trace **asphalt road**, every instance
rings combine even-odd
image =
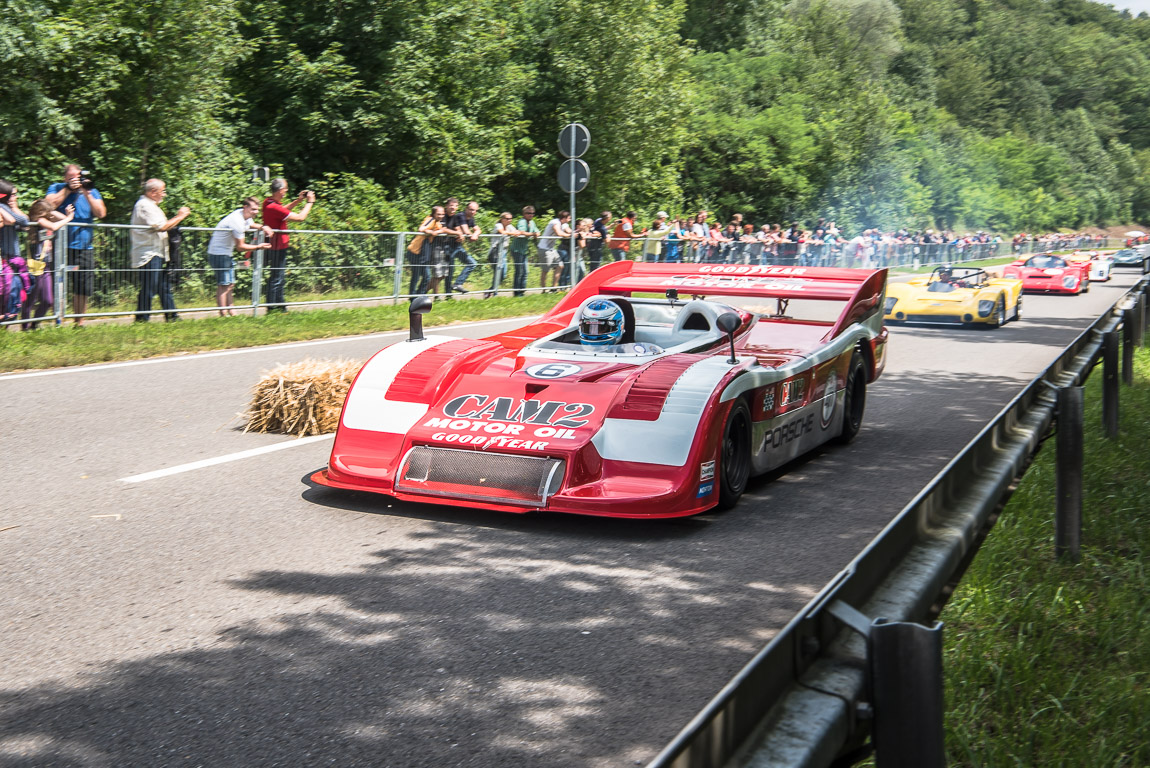
[[[0,377],[0,399],[10,404],[0,485],[0,613],[5,663],[0,671],[0,766],[626,766],[647,762],[791,616],[864,546],[1015,393],[1136,278],[1125,272],[1082,297],[1026,296],[1024,321],[995,331],[895,327],[886,375],[870,389],[864,431],[852,446],[825,450],[753,482],[741,505],[729,512],[668,521],[611,520],[543,514],[519,516],[401,503],[383,497],[310,488],[301,479],[327,462],[329,439],[135,482],[123,479],[287,442],[283,436],[242,434],[238,417],[261,370],[306,357],[366,357],[395,334]],[[452,331],[479,337],[516,323],[480,323]]]

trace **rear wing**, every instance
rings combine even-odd
[[[830,336],[880,310],[886,284],[887,270],[765,265],[721,264],[675,264],[620,261],[599,268],[586,277],[552,312],[559,312],[576,308],[592,296],[600,294],[629,296],[638,293],[664,294],[672,289],[685,296],[738,296],[774,299],[798,299],[847,302]]]

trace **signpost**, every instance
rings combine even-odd
[[[558,182],[561,189],[570,194],[570,225],[571,233],[569,246],[570,272],[570,284],[573,288],[577,280],[577,257],[575,243],[575,231],[576,215],[575,194],[586,188],[589,181],[590,171],[588,164],[579,158],[586,153],[590,143],[590,134],[588,129],[580,123],[569,123],[560,132],[558,142],[560,154],[567,159],[560,167],[558,175]]]

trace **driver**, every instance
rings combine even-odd
[[[595,299],[582,308],[579,318],[579,342],[586,348],[602,352],[616,354],[658,354],[663,349],[654,344],[638,343],[620,344],[625,331],[625,316],[618,303],[605,299]]]

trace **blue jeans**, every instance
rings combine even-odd
[[[611,248],[610,252],[614,260],[617,261],[627,260],[629,257],[628,252],[622,249]]]
[[[527,277],[527,250],[520,252],[513,251],[511,254],[514,266],[513,287],[515,296],[523,296],[526,289]]]
[[[170,273],[165,269],[165,261],[159,256],[154,256],[150,261],[139,269],[141,287],[138,295],[136,321],[141,322],[147,322],[151,317],[146,313],[152,308],[152,298],[159,293],[161,307],[166,313],[167,320],[176,320],[175,305],[171,289]]]
[[[284,291],[285,281],[286,249],[280,250],[270,250],[266,252],[265,263],[268,277],[267,281],[266,302],[269,306],[267,311],[287,311],[284,305]]]
[[[470,274],[477,266],[477,261],[466,249],[462,244],[457,244],[449,254],[447,262],[451,263],[458,259],[464,263],[465,267],[453,284],[452,289],[460,289]]]
[[[507,250],[505,246],[497,245],[492,246],[488,256],[489,260],[493,262],[493,276],[489,294],[495,294],[500,288],[506,272],[506,264]]]

